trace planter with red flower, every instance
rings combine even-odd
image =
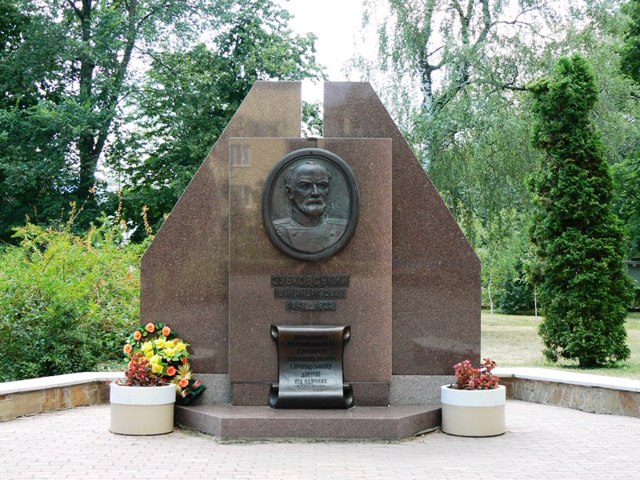
[[[504,434],[506,429],[505,422],[506,387],[499,385],[499,378],[491,373],[496,364],[491,359],[486,358],[479,368],[474,367],[468,359],[453,366],[457,383],[441,386],[442,418],[442,428],[443,432],[454,435],[474,437],[494,436]]]
[[[170,327],[161,323],[150,323],[139,327],[132,332],[123,348],[128,363],[124,379],[110,385],[111,417],[111,431],[114,433],[136,435],[152,435],[172,432],[174,424],[174,405],[176,401],[182,404],[188,404],[204,391],[205,387],[200,381],[194,378],[188,359],[189,355],[188,346]]]

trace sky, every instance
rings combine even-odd
[[[317,51],[316,58],[319,64],[324,65],[327,71],[329,80],[335,81],[348,80],[342,70],[345,63],[358,52],[356,41],[360,34],[362,18],[362,0],[276,0],[281,6],[289,11],[294,17],[290,22],[290,26],[296,33],[303,34],[311,32],[317,36],[316,47]],[[303,99],[310,101],[322,100],[322,85],[314,86],[309,82],[303,82]],[[359,49],[363,49],[366,55],[373,54],[377,42],[373,39],[365,45],[360,44]]]

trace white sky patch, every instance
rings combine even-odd
[[[363,9],[362,0],[275,0],[293,16],[290,22],[290,26],[295,33],[302,34],[310,32],[315,34],[318,38],[316,42],[316,58],[318,63],[325,66],[330,81],[343,81],[348,79],[342,69],[348,61],[358,54],[369,56],[375,55],[377,47],[377,39],[373,38],[364,45],[359,41],[362,21],[362,13]],[[322,101],[322,83],[314,84],[310,81],[304,81],[302,96],[305,101]]]

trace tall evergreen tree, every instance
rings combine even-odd
[[[610,365],[629,358],[630,352],[626,344],[625,318],[627,306],[631,299],[631,288],[623,270],[624,235],[622,225],[611,209],[612,182],[604,156],[602,143],[590,117],[598,98],[598,91],[591,68],[583,57],[576,55],[559,61],[553,74],[530,85],[534,100],[533,109],[536,119],[533,144],[544,151],[545,157],[541,171],[532,179],[531,187],[536,207],[531,234],[539,262],[537,281],[545,318],[539,329],[545,348],[544,353],[549,360],[556,361],[560,358],[577,359],[581,368]]]

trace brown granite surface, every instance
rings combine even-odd
[[[248,159],[241,141],[230,147],[230,137],[289,137],[287,148],[335,143],[329,148],[344,148],[343,158],[361,150],[365,138],[392,139],[391,174],[372,161],[368,165],[370,177],[378,183],[392,180],[384,195],[376,184],[375,205],[388,205],[392,213],[392,234],[364,233],[372,227],[360,225],[352,241],[338,256],[319,263],[298,262],[280,254],[262,234],[259,240],[237,238],[232,247],[252,253],[236,270],[250,294],[247,303],[264,307],[269,296],[272,308],[276,303],[260,275],[265,276],[267,263],[273,262],[290,272],[343,270],[356,261],[359,279],[349,291],[355,301],[350,307],[338,308],[339,318],[323,312],[320,323],[350,324],[352,318],[366,318],[358,309],[392,295],[382,309],[369,308],[377,313],[365,325],[356,320],[352,338],[345,351],[345,373],[350,381],[388,382],[391,372],[387,361],[392,354],[392,372],[397,375],[450,375],[452,364],[462,359],[478,360],[480,347],[480,292],[479,261],[369,83],[325,83],[325,139],[318,140],[300,139],[301,104],[299,83],[257,82],[184,193],[143,258],[142,265],[141,322],[162,321],[170,324],[193,345],[193,366],[199,373],[231,373],[232,381],[273,381],[276,367],[272,357],[275,348],[262,324],[272,322],[271,317],[247,323],[245,350],[235,351],[238,339],[229,336],[229,324],[235,325],[229,309],[229,230],[230,193],[233,204],[248,198],[255,203],[250,209],[237,208],[237,219],[253,215],[253,221],[259,223],[256,194],[262,187],[259,181],[236,193],[229,191],[229,163],[239,166]],[[366,261],[373,247],[376,253],[393,248],[391,261],[383,260],[383,270],[392,265],[392,280],[384,280],[380,270],[370,275]],[[316,317],[295,316],[282,305],[276,321],[314,323]],[[254,360],[242,355],[247,348],[257,351]],[[370,373],[363,379],[358,364],[367,366]],[[384,320],[392,310],[392,326]],[[390,327],[393,333],[391,345],[387,339]],[[229,366],[230,356],[239,369]],[[260,274],[252,275],[254,263]],[[362,206],[372,202],[362,197]],[[254,311],[255,318],[266,312]],[[247,374],[252,367],[256,374]]]
[[[385,406],[389,405],[390,389],[390,382],[353,382],[349,382],[353,389],[354,402],[356,406]],[[255,382],[251,383],[245,383],[237,382],[232,384],[232,404],[238,406],[268,406],[270,389],[272,382],[260,383]],[[439,397],[431,402],[435,403],[439,402]]]
[[[231,211],[230,216],[230,241],[231,247],[229,283],[230,377],[234,385],[233,404],[263,405],[267,399],[256,398],[248,383],[257,382],[256,388],[261,391],[260,382],[277,382],[277,350],[270,334],[270,325],[351,325],[351,338],[344,349],[344,382],[387,382],[384,386],[354,395],[356,404],[388,405],[388,384],[391,378],[391,262],[392,248],[391,231],[391,142],[387,139],[302,139],[243,138],[230,140],[231,150],[247,152],[249,161],[230,170]],[[360,214],[357,228],[349,244],[335,256],[319,262],[299,261],[284,255],[269,241],[262,223],[261,204],[262,185],[273,166],[287,153],[305,147],[317,147],[331,151],[346,161],[354,171],[360,193]],[[288,273],[348,273],[351,279],[346,299],[337,300],[337,311],[315,312],[286,311],[284,299],[274,299],[270,275]]]
[[[229,193],[228,185],[229,167],[229,138],[270,136],[279,137],[300,137],[301,111],[300,82],[257,82],[244,101],[198,171],[143,257],[141,277],[141,323],[162,321],[169,324],[192,344],[193,353],[193,368],[200,373],[228,373],[228,277],[229,247],[228,235]]]
[[[214,435],[224,439],[308,438],[359,439],[358,438],[395,440],[405,438],[440,426],[441,414],[440,405],[403,406],[389,407],[357,407],[347,410],[295,410],[271,409],[267,407],[236,407],[216,405],[201,405],[199,406],[180,406],[176,408],[176,422],[202,432]]]
[[[369,83],[326,82],[324,97],[324,137],[393,138],[393,374],[398,375],[446,375],[452,373],[452,364],[466,358],[478,362],[480,353],[480,265],[477,257],[444,203]]]

